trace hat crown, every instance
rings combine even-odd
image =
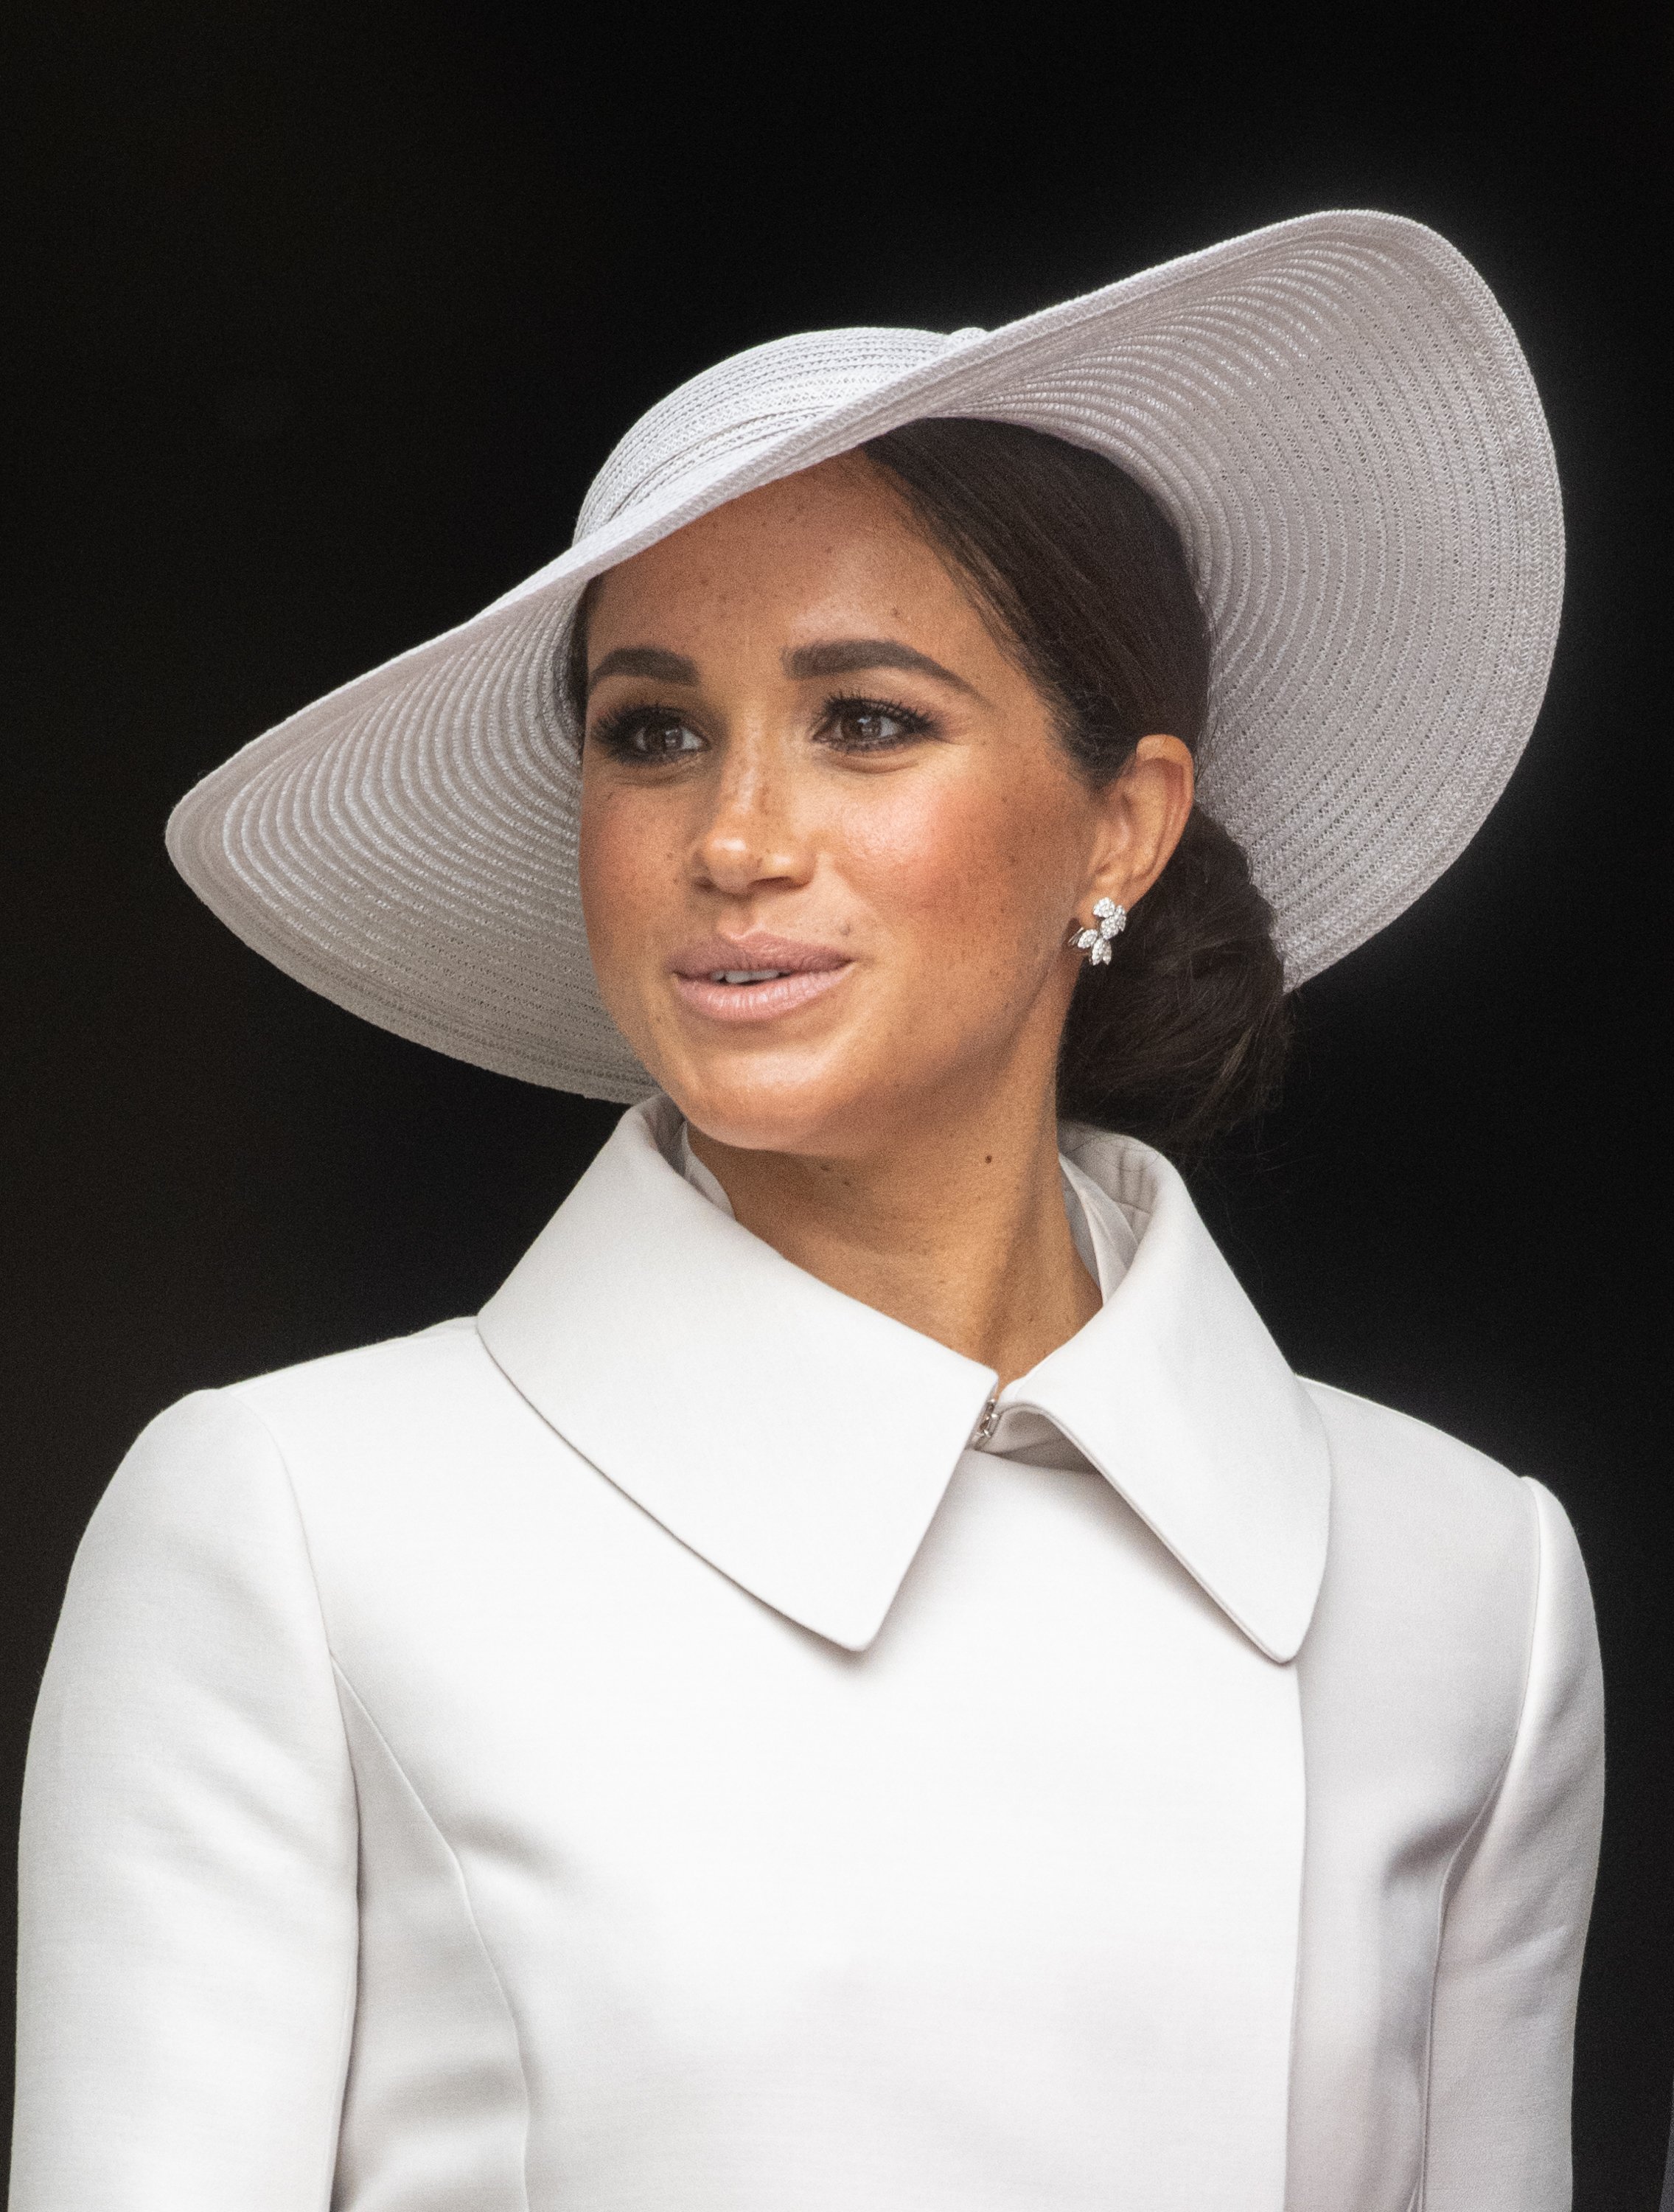
[[[876,326],[795,334],[743,351],[689,380],[650,409],[625,434],[601,467],[584,500],[575,530],[576,543],[638,506],[665,503],[682,489],[696,489],[721,468],[820,421],[834,409],[859,399],[968,340],[923,331]]]

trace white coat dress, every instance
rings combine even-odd
[[[144,1432],[99,1506],[77,1559],[32,1738],[23,1842],[20,2091],[12,2212],[1554,2212],[1568,2203],[1569,2050],[1600,1813],[1601,1689],[1585,1572],[1553,1498],[1422,1424],[1292,1375],[1164,1160],[1129,1139],[1065,1131],[1065,1200],[1106,1301],[1081,1333],[1007,1389],[976,1449],[993,1374],[792,1267],[682,1173],[679,1119],[658,1100],[634,1110],[482,1315],[181,1402]]]

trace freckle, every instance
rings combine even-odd
[[[992,1164],[992,1155],[985,1156],[984,1164]]]

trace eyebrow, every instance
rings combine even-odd
[[[785,675],[794,680],[807,680],[882,668],[895,668],[922,674],[975,696],[973,686],[931,657],[900,641],[885,639],[848,639],[823,641],[784,651],[780,659]],[[612,649],[588,673],[590,687],[612,676],[638,677],[656,682],[691,686],[700,682],[698,665],[687,656],[653,646],[631,646]]]
[[[851,639],[822,642],[785,651],[781,657],[785,674],[795,680],[846,674],[878,668],[894,668],[921,673],[975,696],[973,686],[933,659],[901,642],[885,639]]]
[[[659,683],[694,685],[700,680],[696,664],[687,657],[663,648],[646,646],[618,647],[607,653],[588,673],[590,687],[613,675],[641,677]]]

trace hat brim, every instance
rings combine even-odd
[[[916,419],[949,415],[1020,422],[1106,453],[1151,489],[1180,528],[1214,638],[1210,718],[1199,757],[1202,803],[1243,845],[1275,913],[1288,983],[1300,984],[1386,925],[1460,853],[1501,792],[1531,730],[1550,671],[1562,590],[1562,526],[1556,471],[1538,393],[1508,323],[1476,270],[1435,233],[1385,213],[1313,215],[1227,242],[986,334],[834,333],[882,364],[828,403],[772,411],[585,530],[571,550],[472,620],[355,680],[251,743],[185,797],[168,823],[168,850],[185,880],[243,940],[310,988],[397,1034],[500,1072],[598,1098],[632,1101],[652,1086],[598,1000],[575,882],[580,763],[558,699],[555,664],[573,611],[591,579],[727,501]]]

